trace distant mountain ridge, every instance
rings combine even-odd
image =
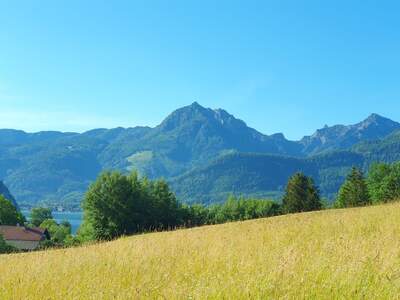
[[[299,142],[304,146],[302,152],[308,155],[320,153],[328,150],[348,149],[360,142],[370,140],[374,140],[383,138],[393,132],[400,129],[400,124],[389,119],[380,116],[376,114],[373,114],[363,121],[354,125],[344,126],[346,125],[337,125],[330,127],[326,126],[325,128],[317,130],[312,136],[306,136]]]
[[[141,174],[154,178],[163,177],[172,182],[181,199],[191,201],[199,197],[206,202],[213,202],[216,195],[210,192],[207,200],[203,189],[199,195],[187,192],[184,187],[188,181],[182,178],[186,176],[211,176],[207,173],[219,158],[232,166],[223,167],[229,172],[235,172],[235,165],[243,169],[245,165],[238,165],[234,160],[248,161],[250,165],[255,158],[251,156],[257,153],[265,158],[257,158],[261,165],[265,164],[262,159],[268,160],[268,170],[253,170],[246,175],[252,189],[237,188],[221,181],[225,174],[220,174],[214,181],[214,185],[211,189],[223,194],[233,190],[238,193],[256,192],[258,188],[256,182],[262,176],[267,179],[259,181],[259,191],[264,191],[267,186],[273,192],[281,192],[282,182],[274,186],[273,175],[279,169],[286,175],[278,178],[286,178],[288,173],[301,168],[296,166],[303,163],[305,168],[312,165],[313,174],[317,177],[324,193],[331,194],[341,180],[345,169],[351,165],[351,159],[358,164],[366,165],[375,159],[392,161],[398,158],[396,142],[400,140],[400,124],[375,114],[363,121],[354,125],[338,125],[321,129],[299,141],[289,141],[281,134],[265,135],[247,126],[245,122],[236,118],[225,110],[205,108],[196,102],[171,113],[160,125],[153,128],[143,127],[104,129],[96,129],[81,133],[65,133],[52,131],[35,133],[26,133],[22,131],[5,129],[0,131],[0,175],[22,206],[29,206],[38,203],[55,207],[59,206],[69,209],[79,209],[79,203],[88,186],[102,170],[108,169],[128,172],[135,169]],[[319,168],[312,160],[319,161],[319,155],[325,156],[336,151],[349,153],[350,162],[342,166],[340,161],[328,170],[324,165]],[[336,168],[341,175],[333,178],[332,168]],[[355,157],[362,157],[361,162]],[[177,186],[180,181],[183,186]],[[270,184],[264,183],[268,179]]]

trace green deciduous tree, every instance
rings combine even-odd
[[[35,208],[34,207],[31,211],[31,222],[33,226],[39,227],[44,221],[49,219],[53,219],[51,209],[47,208],[39,207]]]
[[[152,204],[151,210],[153,211],[152,217],[153,217],[152,224],[158,229],[164,229],[173,228],[181,224],[180,205],[175,196],[170,190],[168,184],[163,180],[158,180],[151,184],[150,197]]]
[[[371,166],[368,174],[367,182],[369,194],[373,203],[377,203],[388,202],[400,198],[400,163],[395,163],[391,165],[382,163],[378,163]]]
[[[86,195],[83,203],[84,213],[84,222],[90,223],[93,230],[93,239],[100,240],[108,240],[126,234],[130,233],[134,230],[132,222],[133,201],[132,196],[132,188],[131,183],[127,177],[118,172],[103,172],[98,178],[90,187]]]
[[[11,225],[24,224],[25,220],[23,216],[10,201],[4,198],[4,196],[0,195],[0,225]]]
[[[389,164],[379,163],[375,163],[370,166],[370,168],[368,174],[367,181],[366,179],[369,194],[372,202],[374,203],[378,203],[382,201],[383,197],[382,183],[387,176],[390,175],[391,171],[391,167]]]
[[[90,240],[108,240],[124,235],[156,230],[167,230],[182,226],[197,226],[207,224],[214,224],[238,220],[244,220],[275,215],[280,212],[279,205],[271,201],[230,197],[225,203],[208,207],[201,205],[186,206],[180,203],[165,181],[161,180],[152,181],[146,178],[139,178],[137,173],[133,173],[127,176],[117,172],[104,172],[90,187],[83,202],[84,214],[84,221],[78,232],[77,238],[83,242]]]
[[[367,185],[363,174],[361,170],[355,167],[353,167],[351,171],[346,180],[340,189],[338,195],[337,200],[335,204],[336,207],[353,207],[366,205],[370,203],[370,200]]]
[[[242,197],[238,198],[234,196],[230,196],[225,203],[213,205],[209,208],[208,223],[211,224],[215,224],[233,221],[254,219],[258,218],[274,216],[280,214],[280,206],[275,202],[270,200],[258,199],[247,199]]]
[[[182,205],[182,212],[183,224],[188,227],[200,226],[208,223],[209,217],[209,208],[204,206],[204,205],[199,204],[195,204],[190,206],[186,205]]]
[[[59,224],[53,219],[48,219],[43,221],[40,225],[41,228],[45,229],[49,232],[52,244],[55,245],[61,246],[65,244],[65,242],[70,240],[71,236],[71,226],[69,222],[65,221],[64,221],[60,224]]]
[[[51,235],[56,232],[59,225],[57,223],[54,219],[46,219],[41,223],[39,227],[43,229],[47,229],[50,234]]]
[[[282,202],[284,212],[289,213],[304,212],[309,211],[318,210],[322,208],[322,204],[320,199],[319,192],[312,179],[313,178],[308,177],[302,173],[297,173],[289,179],[284,196]]]
[[[79,231],[79,238],[85,240],[109,240],[124,235],[151,230],[174,228],[182,223],[181,212],[182,206],[177,200],[175,196],[170,190],[167,183],[162,180],[152,182],[146,178],[139,178],[136,172],[126,176],[118,172],[105,172],[99,176],[97,180],[92,184],[87,193],[83,202],[84,214],[84,223],[82,227]]]

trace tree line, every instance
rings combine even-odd
[[[8,225],[25,224],[45,228],[50,232],[51,240],[45,243],[44,247],[65,246],[70,246],[89,241],[114,239],[121,236],[154,231],[171,230],[177,228],[183,228],[268,217],[291,213],[312,211],[324,209],[328,206],[321,200],[320,193],[312,178],[302,173],[296,173],[289,179],[281,203],[269,200],[230,196],[224,203],[207,206],[199,204],[187,205],[179,202],[167,183],[163,180],[150,180],[145,177],[139,177],[136,172],[126,175],[116,171],[102,173],[89,188],[84,198],[82,205],[84,213],[84,219],[76,237],[71,235],[71,226],[68,222],[56,223],[51,214],[51,210],[44,208],[34,208],[31,212],[31,219],[28,223],[21,213],[4,197],[0,196],[0,225]],[[400,163],[391,164],[375,163],[371,167],[366,177],[360,169],[353,167],[342,186],[332,207],[336,208],[353,207],[388,202],[400,198]],[[0,252],[5,242],[0,238]]]
[[[230,196],[225,203],[206,206],[200,204],[186,205],[179,202],[164,180],[158,180],[152,181],[146,178],[139,178],[138,174],[134,172],[128,175],[124,175],[118,172],[106,172],[100,175],[96,182],[91,185],[83,201],[84,215],[84,222],[77,234],[80,241],[113,239],[122,235],[128,235],[142,232],[168,230],[180,227],[191,227],[274,216],[285,214],[320,210],[329,207],[337,208],[352,207],[389,202],[400,198],[400,163],[391,164],[377,163],[372,165],[366,178],[359,168],[353,167],[339,191],[333,205],[329,206],[321,199],[320,192],[313,179],[300,172],[294,174],[288,181],[281,203],[270,200],[258,199],[248,199],[241,197]]]
[[[197,204],[189,206],[179,202],[164,180],[150,180],[145,177],[141,178],[134,172],[128,175],[117,172],[104,172],[90,187],[83,201],[84,220],[77,237],[80,241],[101,240],[109,240],[124,235],[153,231],[169,230],[181,227],[190,227],[267,217],[288,213],[317,210],[322,208],[319,192],[312,179],[301,173],[297,173],[290,179],[281,205],[272,200],[239,198],[234,196],[229,197],[225,203],[208,206]]]
[[[289,181],[281,204],[271,200],[249,198],[230,196],[224,203],[207,206],[199,204],[187,205],[178,201],[175,195],[164,180],[150,180],[145,177],[139,177],[136,172],[126,175],[116,171],[114,172],[103,172],[89,188],[82,203],[84,214],[83,222],[76,237],[71,235],[71,227],[68,222],[56,223],[49,208],[32,208],[30,221],[28,223],[19,211],[8,200],[4,199],[7,209],[5,215],[0,208],[0,224],[14,225],[18,223],[24,223],[29,226],[46,228],[50,232],[51,240],[45,242],[41,247],[73,246],[87,241],[110,240],[125,235],[129,235],[146,232],[168,230],[237,221],[268,217],[289,213],[316,210],[322,208],[318,190],[312,179],[301,173],[295,174]]]
[[[183,204],[177,200],[175,195],[164,180],[150,180],[145,177],[141,178],[134,172],[128,175],[124,175],[119,172],[105,172],[91,185],[83,201],[84,221],[78,232],[78,239],[82,241],[95,240],[109,240],[119,236],[152,231],[168,230],[183,227],[189,227],[222,223],[230,221],[243,220],[280,214],[280,206],[273,201],[230,197],[225,203],[212,205],[208,207],[200,204],[190,206]]]
[[[346,180],[339,190],[337,199],[333,206],[339,208],[352,207],[391,202],[400,199],[400,162],[391,164],[381,163],[373,163],[365,177],[361,169],[354,167],[352,169]]]

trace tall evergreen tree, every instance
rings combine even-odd
[[[370,199],[366,182],[364,178],[363,172],[359,169],[355,167],[353,167],[345,182],[342,186],[339,191],[338,197],[335,205],[338,207],[351,207],[362,206],[366,205],[370,203]]]
[[[284,212],[289,213],[303,212],[317,210],[321,209],[322,205],[320,197],[319,192],[313,181],[313,179],[307,176],[302,173],[297,173],[289,179],[287,186],[285,194],[282,201],[283,207]]]

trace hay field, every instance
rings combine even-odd
[[[308,213],[169,232],[148,234],[120,239],[116,241],[72,249],[0,256],[0,299],[279,299],[400,299],[400,203],[379,206]]]

